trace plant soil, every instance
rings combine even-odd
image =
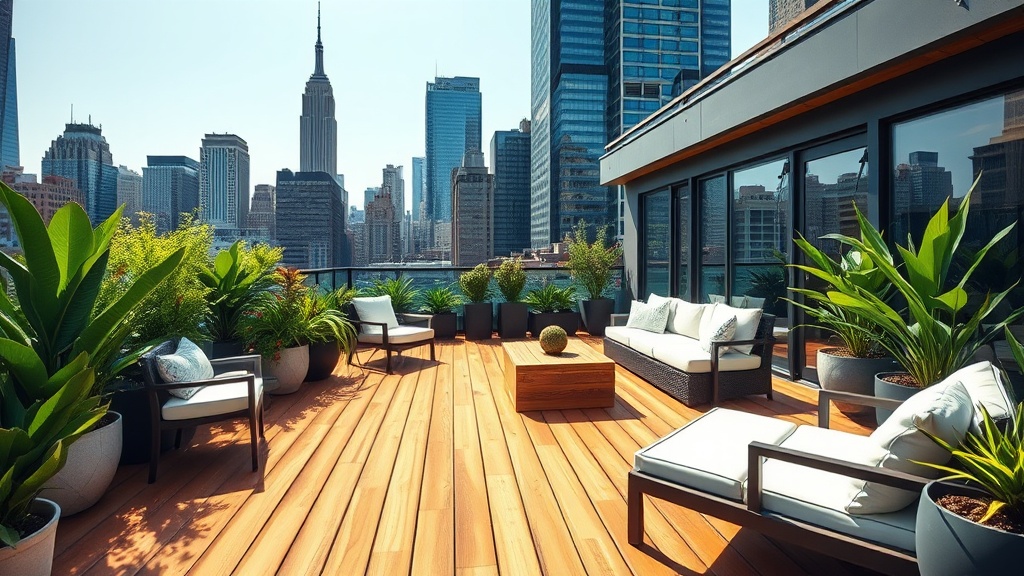
[[[905,373],[896,373],[884,376],[882,379],[890,383],[910,388],[920,388],[920,387],[916,379],[910,375]]]
[[[961,495],[944,495],[937,499],[937,504],[951,512],[979,524],[1017,534],[1024,535],[1024,519],[1008,516],[1005,508],[983,523],[979,521],[985,514],[992,499],[987,497],[978,498]]]
[[[89,433],[90,432],[97,430],[114,423],[117,419],[117,415],[107,412],[89,429]]]
[[[832,348],[823,349],[823,352],[832,356],[848,358],[869,358],[874,359],[887,357],[886,352],[872,351],[864,356],[856,356],[849,348],[843,347],[836,347]]]
[[[49,522],[50,518],[30,512],[28,515],[21,519],[13,522],[12,528],[18,532],[21,538],[25,538],[33,534],[41,529]]]

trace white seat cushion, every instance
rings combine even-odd
[[[625,346],[629,347],[629,334],[637,329],[628,328],[624,326],[608,326],[605,330],[605,337]]]
[[[162,411],[163,420],[183,420],[229,413],[246,409],[248,405],[248,385],[245,379],[224,384],[204,386],[194,395],[187,399],[172,397],[163,404]],[[261,397],[263,388],[262,378],[255,378],[255,385],[256,397]]]
[[[389,342],[393,344],[404,344],[432,340],[434,337],[434,329],[402,325],[394,328],[389,327],[388,332]],[[360,343],[382,344],[383,340],[383,335],[381,331],[376,333],[360,333],[357,338]]]
[[[352,303],[360,320],[366,322],[386,323],[389,329],[396,328],[399,326],[398,321],[393,309],[390,296],[385,295],[377,297],[361,297],[353,298]],[[361,332],[369,334],[382,334],[382,329],[378,326],[374,326],[362,325]]]
[[[665,342],[654,347],[653,357],[658,360],[681,371],[692,373],[711,373],[711,353],[702,350],[697,340],[686,339],[690,342],[682,346],[675,342]],[[762,360],[760,356],[756,356],[731,351],[719,356],[719,372],[750,370],[759,368]]]
[[[629,328],[630,332],[628,334],[630,348],[649,357],[653,357],[653,351],[655,346],[667,342],[672,338],[686,338],[677,335],[661,333],[663,334],[658,334],[635,328]]]
[[[739,501],[743,496],[743,485],[747,477],[747,445],[754,440],[775,444],[781,442],[797,428],[794,424],[778,419],[715,407],[707,413],[636,453],[634,459],[635,468],[639,471],[672,482]]]
[[[733,340],[749,340],[755,338],[763,311],[759,308],[753,309],[737,308],[723,304],[715,304],[710,322],[706,324],[702,322],[701,331],[701,339],[703,340],[706,334],[723,324],[731,316],[736,316],[737,324]],[[753,345],[741,345],[731,348],[746,355],[751,353]]]

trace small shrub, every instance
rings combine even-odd
[[[492,272],[486,264],[479,264],[471,270],[462,273],[459,277],[459,285],[464,295],[468,298],[471,303],[482,303],[488,300],[491,293],[490,283],[492,275]]]
[[[506,302],[518,302],[526,283],[526,274],[522,266],[521,258],[505,259],[501,264],[494,272],[494,276],[499,290],[503,296]]]

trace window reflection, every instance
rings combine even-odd
[[[789,202],[789,165],[787,160],[779,160],[734,172],[732,192],[732,284],[728,302],[734,306],[760,308],[783,318],[786,313],[786,303],[782,299],[786,294],[786,254],[790,233],[788,218]]]
[[[691,223],[691,197],[689,186],[685,185],[676,189],[676,211],[678,224],[677,228],[678,264],[679,262],[677,294],[682,298],[689,300],[690,296],[690,285],[689,280],[690,264],[689,260],[692,230]]]
[[[700,194],[700,215],[701,257],[700,302],[707,302],[725,298],[726,210],[726,177],[722,175],[699,182]]]
[[[641,197],[643,213],[642,269],[644,276],[644,287],[641,297],[645,297],[652,292],[664,296],[669,296],[669,261],[671,237],[670,232],[670,191],[667,189],[657,192],[646,194]]]

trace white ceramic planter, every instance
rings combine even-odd
[[[277,380],[277,388],[267,390],[272,394],[288,394],[296,392],[300,387],[305,378],[309,364],[309,356],[308,345],[298,346],[281,350],[280,359],[277,363],[264,362],[264,373]]]
[[[51,573],[57,524],[61,514],[61,509],[57,504],[49,500],[37,497],[33,502],[30,509],[32,513],[50,517],[49,522],[37,532],[20,540],[16,548],[4,547],[0,548],[0,576],[49,576]]]
[[[60,507],[62,516],[70,516],[91,507],[105,494],[115,474],[122,451],[122,415],[111,410],[110,414],[116,415],[116,420],[112,423],[83,435],[69,447],[65,466],[45,484],[39,496],[55,501]]]

